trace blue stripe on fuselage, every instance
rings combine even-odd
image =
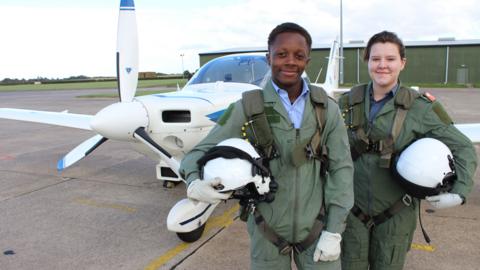
[[[217,122],[220,117],[225,113],[226,109],[222,109],[222,110],[217,111],[210,114],[206,115],[211,121],[216,122]]]

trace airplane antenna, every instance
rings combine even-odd
[[[323,69],[323,66],[322,66],[319,71],[316,78],[315,83],[318,83],[318,81]]]

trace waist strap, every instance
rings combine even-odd
[[[324,208],[322,207],[319,214],[315,220],[311,230],[305,239],[300,242],[296,243],[290,243],[276,233],[265,221],[265,220],[259,211],[253,206],[252,211],[254,216],[256,225],[257,225],[259,230],[265,238],[275,245],[278,249],[280,254],[285,255],[289,255],[293,248],[297,252],[301,253],[314,243],[319,237],[324,226]]]
[[[404,208],[410,206],[412,203],[412,199],[410,195],[406,194],[401,198],[397,201],[389,208],[383,212],[377,215],[372,217],[366,214],[356,205],[353,206],[351,210],[352,214],[357,217],[361,221],[362,221],[369,230],[378,225],[383,223],[392,217],[399,212]]]

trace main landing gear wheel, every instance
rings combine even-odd
[[[205,228],[205,224],[207,223],[205,223],[196,229],[190,232],[186,232],[184,233],[178,232],[176,233],[179,238],[183,241],[189,243],[195,242],[196,241],[201,237],[203,232]]]

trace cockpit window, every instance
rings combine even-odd
[[[214,82],[219,81],[228,82],[247,83],[256,85],[260,85],[269,68],[267,62],[266,57],[262,55],[235,55],[213,59],[206,64],[198,71],[195,74],[188,83],[188,85]]]

